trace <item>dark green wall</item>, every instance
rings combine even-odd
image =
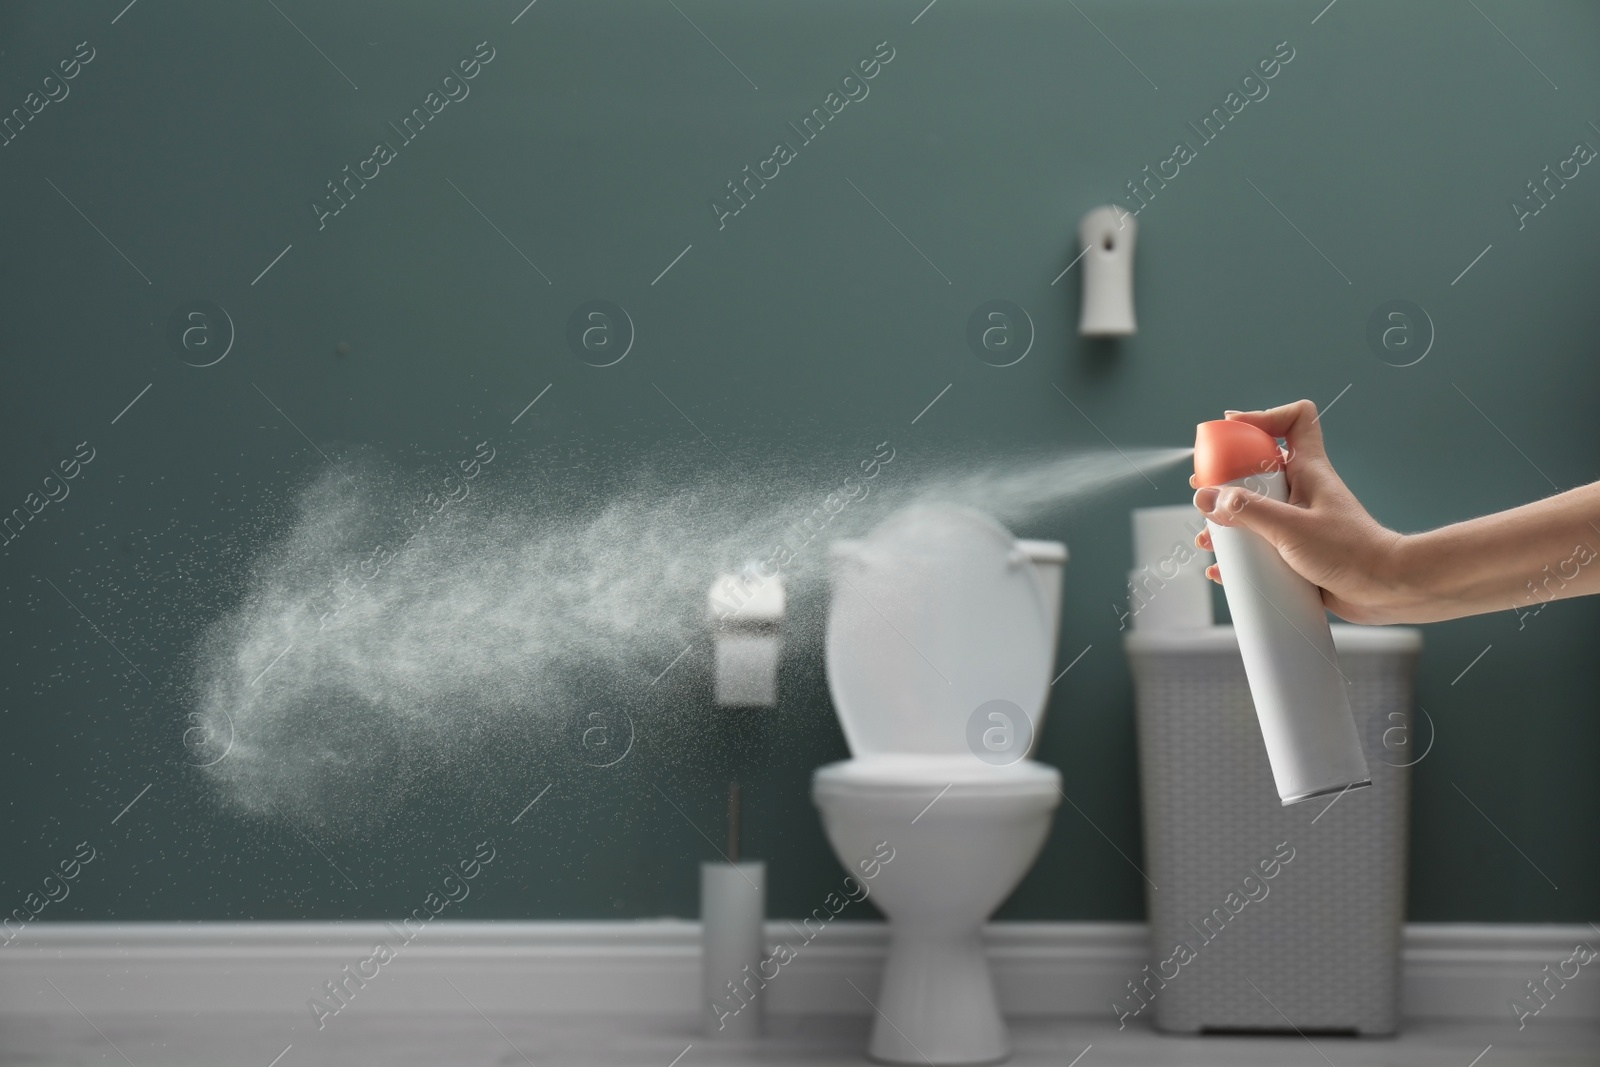
[[[616,768],[589,768],[564,722],[519,746],[484,746],[482,790],[457,769],[356,834],[245,818],[220,807],[183,750],[194,642],[247,585],[254,552],[286,528],[288,503],[324,466],[316,450],[365,445],[415,469],[486,437],[516,466],[606,478],[668,451],[717,467],[686,415],[723,449],[833,476],[835,457],[889,438],[910,469],[1046,446],[1184,445],[1195,422],[1229,408],[1341,397],[1323,423],[1341,473],[1382,521],[1410,531],[1509,506],[1597,477],[1600,172],[1590,165],[1520,231],[1508,200],[1581,139],[1600,146],[1600,9],[1585,3],[1406,3],[1133,2],[879,3],[586,2],[404,3],[137,3],[8,5],[0,18],[0,106],[17,106],[84,39],[96,56],[0,155],[6,226],[0,281],[5,510],[86,439],[95,460],[0,555],[5,650],[0,708],[6,911],[86,839],[99,855],[45,919],[335,918],[408,912],[475,840],[493,835],[501,858],[460,914],[490,918],[693,915],[697,862],[715,853],[664,796],[705,828],[718,825],[726,777],[746,778],[750,852],[771,860],[774,914],[807,912],[840,877],[806,793],[810,768],[845,752],[815,659],[790,661],[779,711],[740,718],[705,713],[703,669],[666,699],[605,706],[634,718],[636,747]],[[1592,918],[1600,885],[1597,682],[1600,604],[1568,601],[1520,624],[1510,613],[1427,627],[1419,697],[1437,725],[1437,746],[1415,771],[1411,916],[1420,920],[1556,921]],[[1094,647],[1055,692],[1040,757],[1060,767],[1077,805],[1126,853],[1140,848],[1130,682],[1116,637],[1131,507],[1185,499],[1178,471],[1018,532],[1070,543],[1062,657]],[[1118,196],[1284,40],[1294,60],[1140,215],[1137,336],[1109,346],[1077,337],[1078,270],[1068,273],[1079,215]],[[1042,859],[1002,914],[1015,919],[1135,919],[1143,913],[1140,878],[1085,818],[1064,806]],[[707,202],[885,40],[895,52],[872,86],[722,231]],[[482,40],[496,51],[470,89],[320,232],[311,201]],[[640,337],[628,360],[604,370],[581,363],[564,343],[568,315],[594,297],[625,306]],[[963,341],[971,310],[994,297],[1024,305],[1038,330],[1030,356],[1003,370],[978,361]],[[188,367],[167,340],[168,317],[196,298],[222,305],[237,328],[236,348],[215,367]],[[1423,362],[1397,369],[1365,341],[1368,314],[1393,298],[1424,306],[1438,336]],[[552,789],[518,825],[508,818],[548,783]],[[549,382],[533,414],[510,421]]]

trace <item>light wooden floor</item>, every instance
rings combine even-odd
[[[352,1016],[321,1032],[285,1033],[281,1022],[256,1016],[162,1017],[108,1016],[91,1020],[63,1015],[37,1018],[0,1016],[0,1065],[131,1065],[138,1067],[306,1067],[310,1065],[426,1067],[519,1067],[714,1067],[757,1063],[769,1067],[819,1067],[862,1063],[868,1020],[860,1017],[780,1018],[769,1026],[770,1036],[758,1045],[737,1047],[702,1039],[689,1021],[642,1017],[570,1016],[566,1017]],[[1361,1067],[1568,1067],[1600,1064],[1600,1026],[1534,1021],[1520,1034],[1509,1017],[1505,1023],[1415,1023],[1396,1039],[1172,1037],[1131,1025],[1124,1032],[1095,1020],[1013,1021],[1014,1067]]]

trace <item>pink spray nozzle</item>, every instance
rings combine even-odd
[[[1275,438],[1264,431],[1245,422],[1230,420],[1215,420],[1197,424],[1194,464],[1197,487],[1213,487],[1254,475],[1282,469],[1282,454]]]

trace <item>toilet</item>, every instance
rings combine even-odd
[[[862,539],[832,545],[826,656],[828,685],[853,758],[821,767],[814,773],[812,794],[837,857],[890,920],[890,948],[880,989],[870,992],[874,1021],[868,1054],[878,1061],[937,1065],[993,1063],[1007,1058],[1011,1049],[981,941],[981,925],[1014,889],[1038,855],[1061,797],[1059,771],[1029,759],[1042,726],[1056,644],[1065,545],[1016,539],[992,518],[964,507],[925,505],[898,512]]]

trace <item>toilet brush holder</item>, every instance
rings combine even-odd
[[[765,980],[758,971],[763,954],[763,923],[765,915],[765,864],[760,861],[710,862],[701,864],[702,996],[705,1035],[713,1039],[754,1040],[761,1035]]]

